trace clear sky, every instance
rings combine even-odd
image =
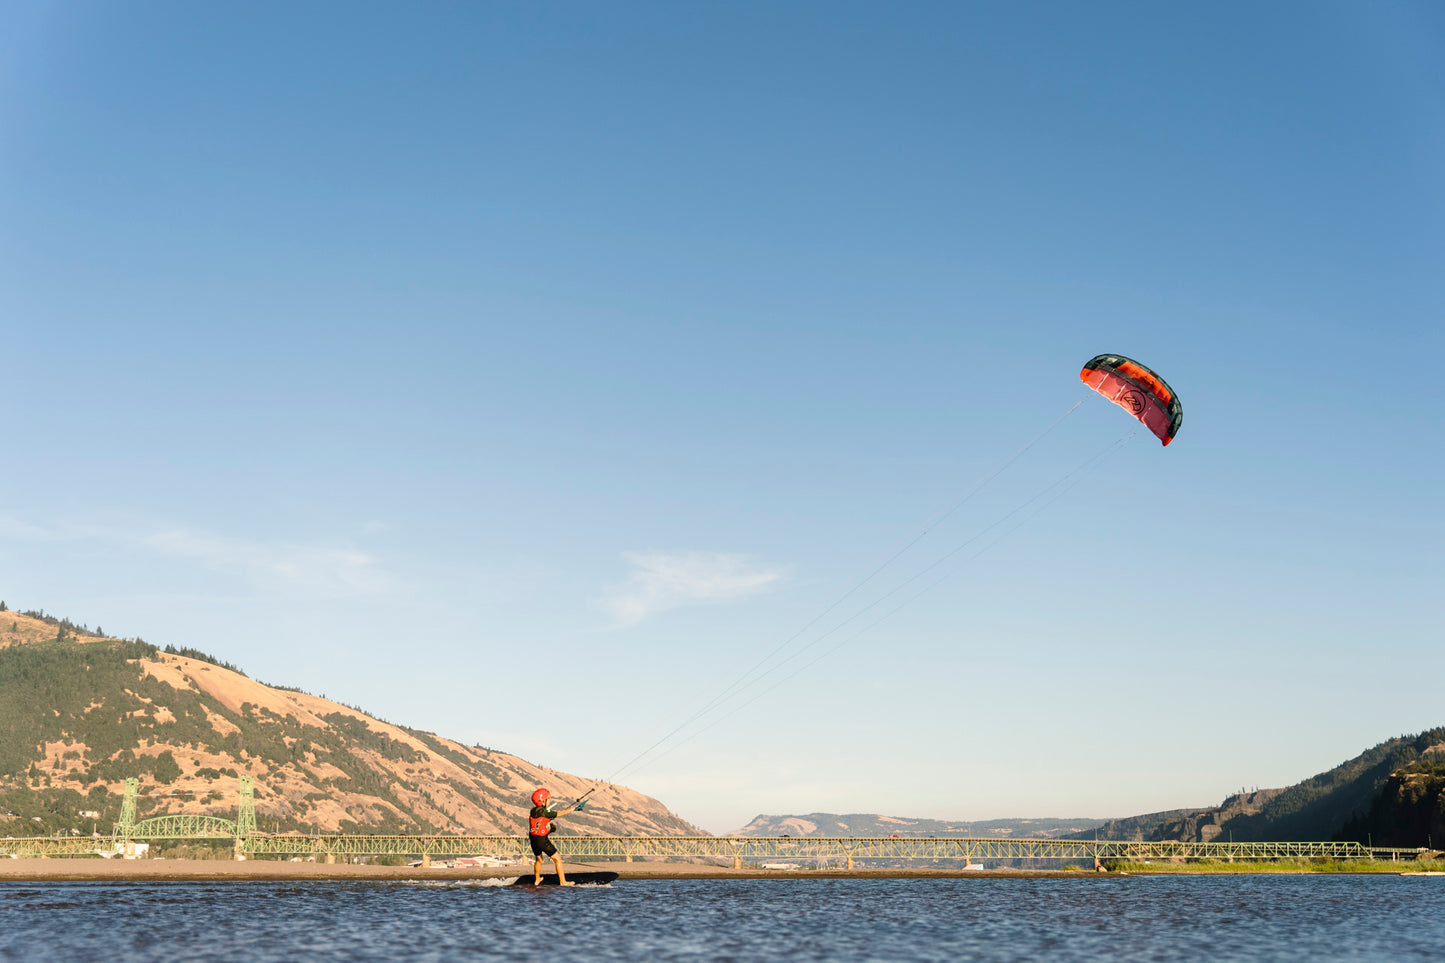
[[[0,598],[154,642],[201,647],[268,681],[300,686],[387,718],[589,776],[609,777],[776,648],[795,660],[719,705],[620,777],[713,832],[738,828],[759,812],[859,811],[926,817],[1111,816],[1214,803],[1238,787],[1288,785],[1392,736],[1441,724],[1445,297],[1445,14],[1440,3],[715,3],[297,4],[19,3],[0,15]],[[1167,450],[1114,407],[1078,383],[1084,360],[1121,352],[1158,369],[1183,398],[1184,428]],[[1008,466],[850,595],[847,590],[1004,463]]]

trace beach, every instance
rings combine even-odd
[[[338,881],[433,881],[513,878],[531,873],[531,862],[489,867],[391,866],[314,862],[159,859],[124,860],[47,858],[0,859],[0,881],[282,881],[291,880]],[[755,867],[735,868],[682,863],[603,861],[594,862],[568,861],[565,865],[567,873],[603,871],[617,873],[621,879],[766,879],[770,878],[905,879],[996,877],[1085,877],[1122,875],[1079,870],[957,869],[766,869]],[[555,872],[549,860],[544,865],[544,874]]]

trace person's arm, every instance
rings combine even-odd
[[[586,800],[585,799],[578,802],[577,804],[570,808],[556,813],[558,817],[569,814],[576,811],[580,811],[584,808]]]

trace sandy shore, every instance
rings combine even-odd
[[[105,881],[326,880],[466,880],[508,878],[530,873],[530,863],[505,867],[463,868],[358,865],[273,861],[243,861],[154,859],[128,860],[41,858],[37,859],[0,859],[0,881],[89,880]],[[568,872],[611,871],[626,879],[884,878],[905,879],[923,878],[1032,877],[1085,877],[1121,875],[1073,871],[860,869],[856,870],[771,870],[650,862],[566,862]],[[553,871],[549,861],[543,871]]]

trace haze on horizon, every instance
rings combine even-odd
[[[923,818],[1108,817],[1213,803],[1242,786],[1286,786],[1390,737],[1443,723],[1424,682],[1442,677],[1442,300],[1445,242],[1445,8],[1424,2],[1248,5],[845,4],[499,4],[423,8],[18,2],[0,11],[0,438],[0,598],[152,641],[208,650],[262,679],[325,694],[385,718],[587,776],[608,777],[778,646],[814,644],[781,684],[620,779],[712,832],[739,828],[759,813],[864,812]],[[1183,399],[1184,428],[1166,450],[1145,433],[1114,449],[1133,422],[1078,383],[1081,364],[1102,351],[1127,354],[1159,370]],[[1084,403],[950,515],[924,526],[1082,399]],[[922,528],[928,533],[834,608],[828,607]],[[870,629],[893,602],[948,576]]]

